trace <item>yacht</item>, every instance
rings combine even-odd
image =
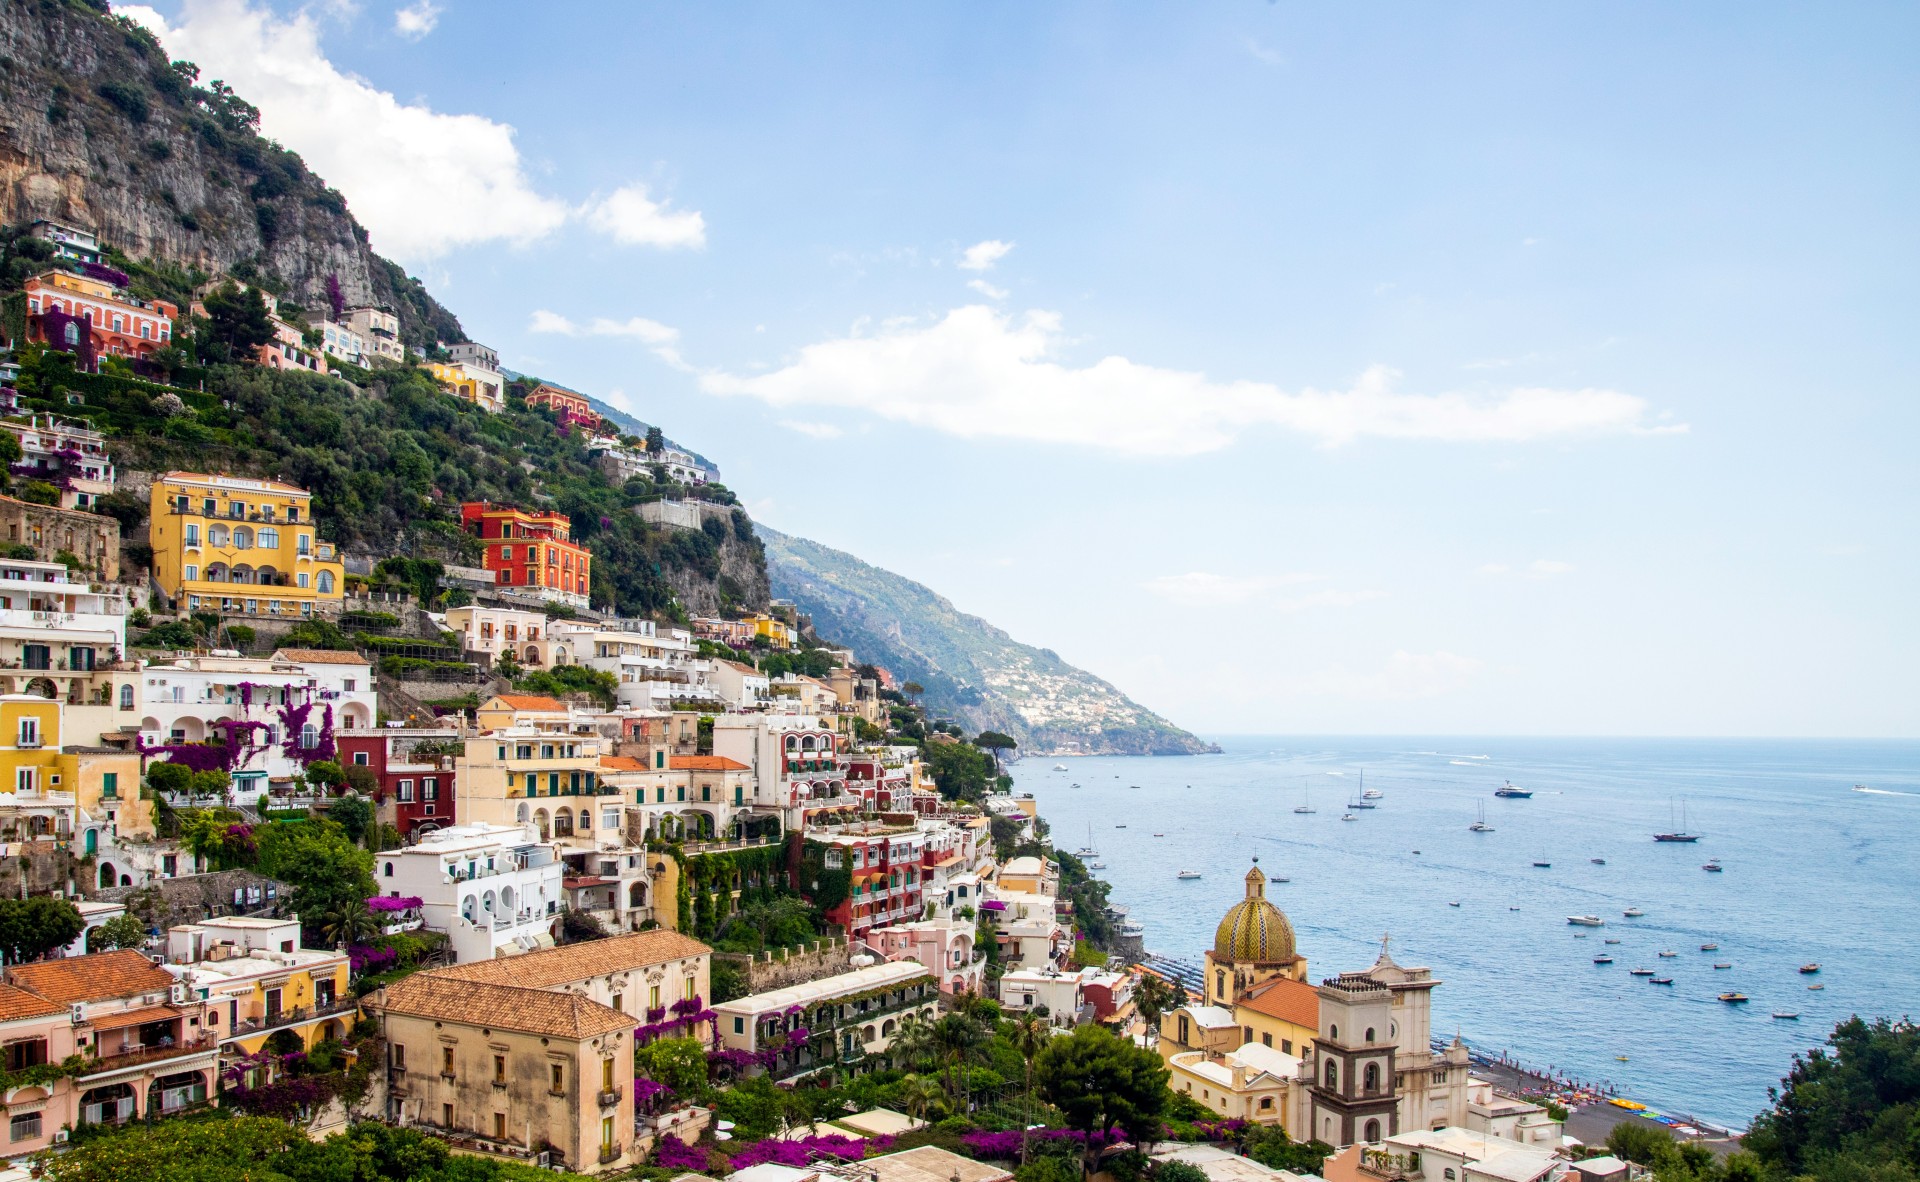
[[[1361,794],[1364,799],[1373,800],[1378,800],[1383,798],[1383,793],[1376,789],[1364,789]]]
[[[1668,832],[1654,834],[1655,842],[1672,843],[1694,843],[1698,841],[1701,835],[1689,833],[1686,829],[1685,812],[1685,806],[1683,803],[1680,807],[1680,825]],[[1672,808],[1670,803],[1670,825]]]
[[[1629,918],[1638,918],[1644,916],[1644,911],[1637,907],[1628,907],[1623,913],[1624,917]]]
[[[1489,833],[1494,832],[1494,828],[1486,823],[1484,813],[1484,805],[1482,804],[1475,822],[1468,827],[1470,832],[1483,833]]]
[[[1599,915],[1583,915],[1567,916],[1567,922],[1572,925],[1591,927],[1597,927],[1604,926],[1605,922]]]
[[[1316,810],[1312,808],[1310,800],[1310,784],[1307,778],[1302,776],[1303,803],[1292,810],[1296,814],[1313,814]]]
[[[1076,852],[1076,856],[1084,859],[1089,858],[1098,858],[1099,852],[1092,842],[1091,823],[1089,822],[1087,829],[1088,843]]]
[[[1510,781],[1505,781],[1502,788],[1495,790],[1494,795],[1499,798],[1518,799],[1529,799],[1534,793],[1530,790],[1525,790],[1512,785]]]
[[[1358,797],[1349,803],[1348,809],[1373,809],[1379,806],[1370,802],[1379,795],[1376,791],[1370,796],[1364,788],[1364,769],[1361,769],[1359,781],[1361,790]]]
[[[1536,868],[1551,868],[1551,862],[1544,855],[1532,861],[1532,866]]]
[[[1180,880],[1195,880],[1203,877],[1199,871],[1183,869],[1176,874],[1176,878]]]

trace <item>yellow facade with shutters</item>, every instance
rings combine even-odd
[[[140,797],[140,756],[110,749],[74,747],[63,750],[63,707],[60,702],[28,694],[0,695],[0,807],[0,836],[7,840],[51,839],[73,841],[81,854],[93,854],[103,832],[123,837],[151,838],[153,831],[151,805]]]
[[[171,471],[154,479],[150,499],[150,530],[154,578],[179,609],[274,617],[310,617],[318,607],[339,607],[344,593],[344,570],[333,545],[317,538],[309,492],[279,481]]]

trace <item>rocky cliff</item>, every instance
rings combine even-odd
[[[1026,754],[1191,754],[1217,749],[1132,701],[1110,684],[1069,664],[1052,651],[1023,644],[982,619],[965,613],[925,586],[870,565],[846,553],[757,526],[767,550],[767,565],[773,595],[793,600],[823,639],[852,646],[862,659],[884,666],[900,681],[924,686],[923,702],[935,718],[953,718],[972,731],[995,729],[1012,735]]]
[[[159,43],[142,28],[79,0],[0,0],[0,217],[13,224],[47,217],[91,229],[126,255],[198,272],[251,278],[308,309],[326,308],[332,284],[348,306],[368,303],[396,308],[402,318],[402,335],[412,344],[465,339],[457,320],[399,268],[373,252],[342,196],[308,171],[299,156],[256,134],[257,114],[242,98],[210,81],[202,85],[190,64],[169,62]]]

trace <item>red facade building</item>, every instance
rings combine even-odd
[[[497,585],[580,607],[588,606],[592,553],[571,540],[571,521],[567,515],[549,511],[533,511],[485,502],[471,502],[462,504],[462,526],[486,542],[483,565],[494,574]]]
[[[368,768],[377,780],[376,798],[379,821],[396,825],[403,838],[455,823],[457,792],[455,758],[461,747],[460,733],[452,728],[391,728],[375,731],[342,731],[335,736],[343,766]]]

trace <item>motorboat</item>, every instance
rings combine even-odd
[[[1341,821],[1348,822],[1357,821],[1357,818],[1352,812],[1342,814]]]
[[[1630,975],[1638,977],[1652,977],[1654,974],[1654,970],[1642,967],[1638,967],[1630,970]]]
[[[1708,872],[1718,873],[1723,872],[1724,868],[1717,859],[1715,859],[1703,864],[1702,869]]]
[[[1157,838],[1161,838],[1166,835],[1162,832],[1155,832],[1150,836]]]
[[[1676,958],[1678,954],[1674,951],[1670,950],[1662,950],[1656,954],[1661,958]]]
[[[1607,938],[1603,943],[1610,945],[1617,945],[1622,942],[1617,938]]]
[[[1808,990],[1813,991],[1819,991],[1825,988],[1824,984],[1818,983],[1807,985]]]
[[[1589,933],[1581,932],[1573,933],[1573,938],[1578,939],[1584,939],[1589,938]]]
[[[1780,1011],[1771,1013],[1771,1017],[1775,1020],[1798,1020],[1800,1016],[1798,1012]]]
[[[1685,807],[1683,803],[1680,807],[1680,824],[1676,827],[1672,827],[1669,832],[1657,833],[1653,836],[1656,842],[1669,843],[1695,843],[1700,839],[1700,835],[1687,832],[1685,821]],[[1670,825],[1672,808],[1670,803]]]
[[[1180,880],[1196,880],[1203,877],[1201,872],[1183,869],[1176,874],[1176,878]]]
[[[1702,952],[1718,951],[1718,947],[1717,943],[1706,943],[1699,946]]]
[[[1129,826],[1125,823],[1116,823],[1115,828],[1123,829]]]
[[[1458,901],[1450,901],[1448,905],[1453,908],[1457,908],[1461,907],[1461,903]]]
[[[1731,962],[1717,962],[1712,966],[1716,970],[1727,970],[1732,968],[1733,966]]]
[[[1376,789],[1364,789],[1361,795],[1364,799],[1375,800],[1383,799],[1383,793]]]
[[[1798,971],[1802,974],[1811,974],[1818,973],[1821,969],[1821,965],[1817,963],[1808,963],[1800,967]]]
[[[1590,859],[1590,863],[1597,865],[1606,865],[1606,859],[1602,857],[1594,857]]]
[[[1103,870],[1107,868],[1103,862],[1095,861],[1091,861],[1086,864],[1088,869],[1095,870]]]
[[[1639,918],[1644,916],[1644,911],[1637,907],[1630,907],[1624,910],[1623,915],[1626,918]]]
[[[1290,878],[1283,876],[1274,876],[1269,878],[1268,883],[1285,884],[1290,882]]]
[[[1598,915],[1585,915],[1567,916],[1568,924],[1589,927],[1599,927],[1605,925],[1605,921]]]
[[[1058,772],[1064,772],[1069,770],[1067,766],[1063,764],[1057,763],[1055,764],[1052,770]]]
[[[1494,795],[1499,798],[1516,799],[1529,799],[1534,793],[1530,790],[1525,790],[1512,785],[1510,781],[1505,781],[1500,789],[1495,790]]]
[[[1743,993],[1729,991],[1718,995],[1718,1000],[1725,1003],[1732,1004],[1744,1004],[1751,1000]]]
[[[1609,965],[1614,963],[1614,959],[1609,955],[1604,953],[1594,957],[1592,962],[1597,965]]]
[[[1655,985],[1670,986],[1674,983],[1672,977],[1654,977],[1648,982]]]

